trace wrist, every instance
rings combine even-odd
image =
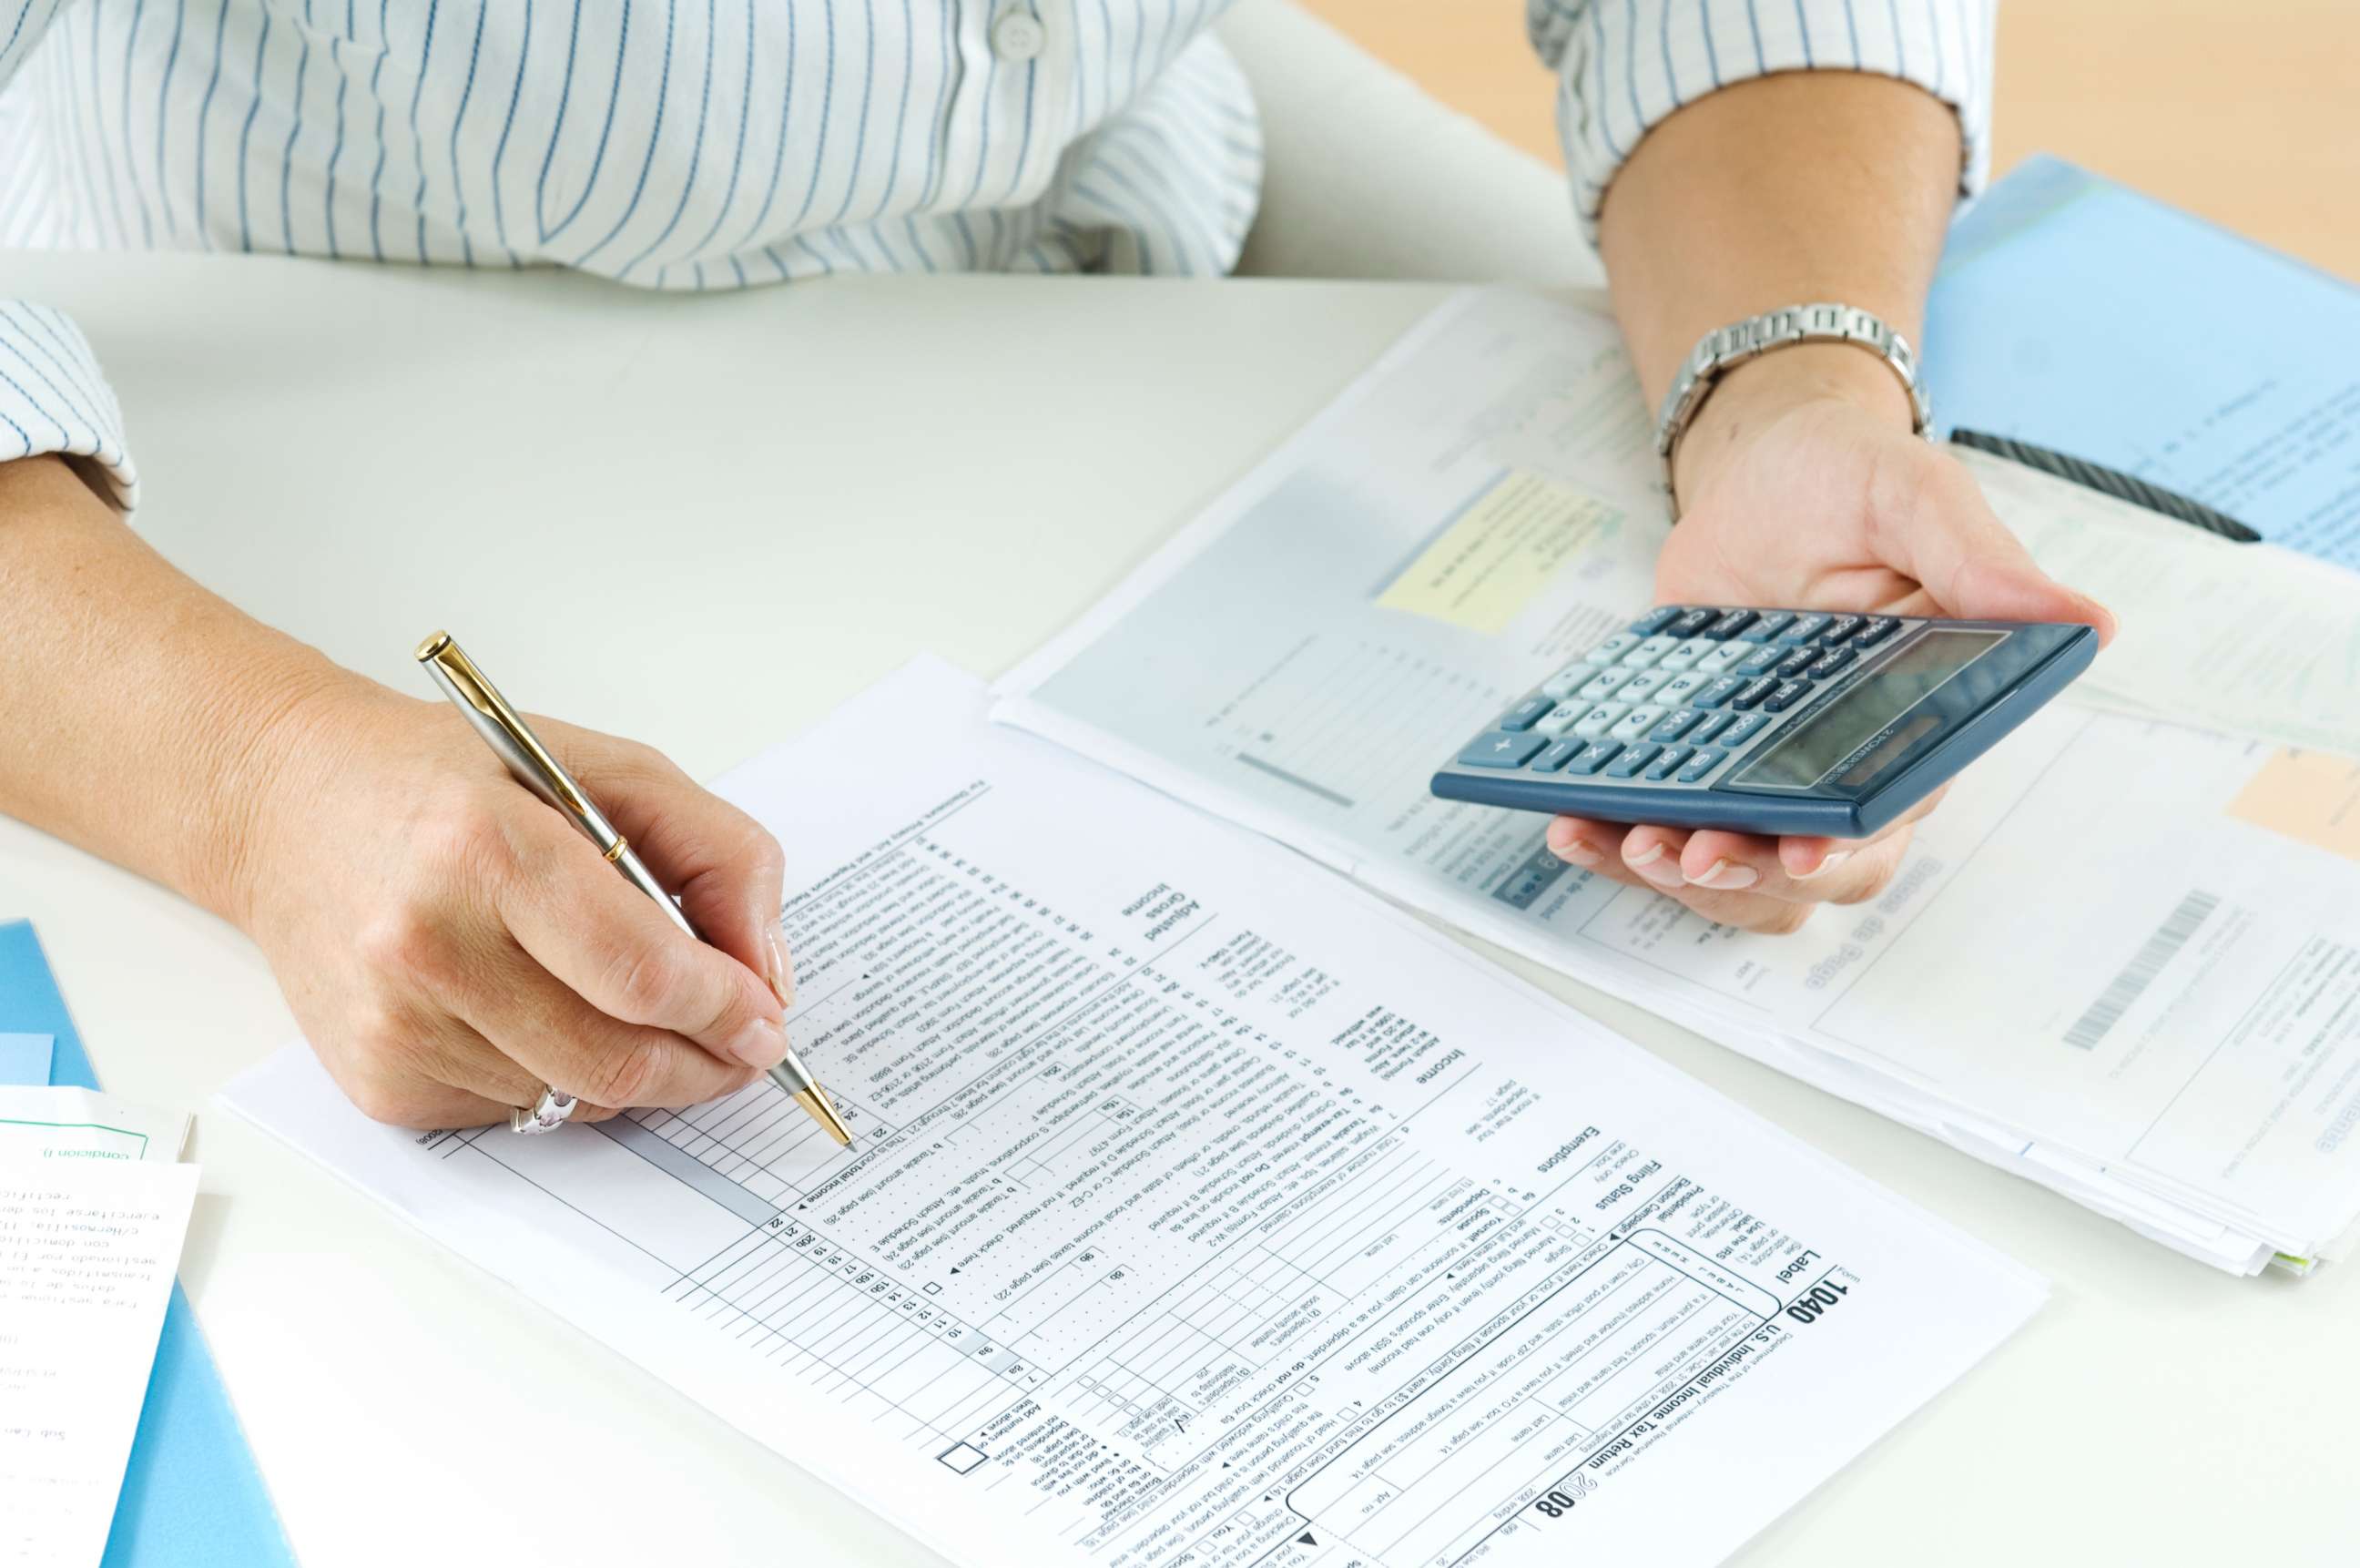
[[[1869,350],[1845,343],[1801,343],[1760,355],[1721,374],[1680,437],[1673,453],[1672,481],[1682,507],[1711,487],[1715,477],[1766,431],[1798,408],[1845,405],[1905,433],[1914,431],[1914,413],[1908,394],[1892,367]]]
[[[244,692],[237,717],[224,719],[223,732],[232,737],[213,761],[211,796],[217,805],[202,854],[187,870],[183,892],[249,933],[280,858],[272,853],[274,844],[291,837],[319,847],[301,825],[315,821],[332,782],[359,760],[373,714],[410,704],[409,700],[307,650]]]

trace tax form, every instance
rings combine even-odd
[[[1671,900],[1590,876],[1547,852],[1542,817],[1433,799],[1429,772],[1516,697],[1646,603],[1660,527],[1644,416],[1607,320],[1532,295],[1490,291],[1438,311],[1314,424],[1215,504],[1077,625],[1007,678],[1002,717],[1293,846],[1379,891],[1992,1159],[2204,1260],[2242,1272],[2332,1252],[2360,1212],[2360,769],[2345,758],[2183,727],[2234,707],[2245,688],[2199,669],[2143,625],[2092,672],[2117,714],[2051,705],[1962,775],[1919,831],[1896,883],[1871,906],[1822,912],[1799,937],[1757,938],[1712,927]],[[2288,608],[2317,658],[2266,690],[2274,718],[2348,735],[2360,713],[2346,679],[2360,655],[2360,597],[2339,572],[2334,586]],[[2183,587],[2220,566],[2153,566],[2044,477],[2026,474],[1998,493],[2089,587],[2160,572]],[[2277,645],[2202,601],[2177,606],[2172,632],[2230,665],[2245,642]],[[2144,607],[2172,596],[2147,581]]]
[[[789,1025],[857,1135],[838,1151],[765,1081],[716,1103],[519,1139],[500,1129],[414,1135],[367,1124],[297,1044],[229,1088],[230,1104],[756,1437],[908,1528],[955,1562],[1329,1568],[1590,1561],[1714,1563],[2002,1341],[2038,1306],[2044,1287],[2021,1268],[1800,1146],[1406,916],[1276,847],[986,718],[984,689],[937,666],[915,666],[720,785],[817,868],[784,906],[801,984]]]
[[[196,1190],[198,1168],[176,1163],[186,1119],[146,1112],[77,1088],[0,1088],[0,1562],[97,1568],[106,1545]]]

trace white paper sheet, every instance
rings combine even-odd
[[[0,1086],[0,1160],[28,1158],[50,1161],[172,1162],[179,1158],[186,1139],[188,1119],[185,1114],[158,1112],[76,1086]]]
[[[1716,1562],[2007,1336],[2043,1296],[2028,1273],[1760,1123],[1407,916],[1277,848],[985,718],[980,685],[932,665],[913,668],[723,782],[722,791],[792,839],[812,876],[791,891],[784,917],[801,980],[790,1027],[858,1135],[838,1152],[767,1083],[715,1104],[521,1139],[500,1129],[415,1135],[366,1124],[299,1044],[230,1087],[228,1102],[460,1251],[963,1563],[1412,1564]]]
[[[1436,313],[1304,433],[1237,486],[1096,609],[1005,681],[1004,718],[1292,845],[1383,892],[2040,1180],[2211,1263],[2251,1272],[2276,1253],[2316,1256],[2360,1215],[2360,764],[2180,727],[2052,706],[1961,777],[1890,891],[1870,906],[1823,912],[1799,938],[1754,938],[1711,927],[1669,900],[1587,876],[1546,852],[1540,817],[1433,800],[1431,768],[1568,657],[1643,604],[1655,539],[1633,518],[1631,400],[1606,322],[1527,295],[1487,292]],[[2320,696],[2324,674],[2273,697],[2289,713]],[[2321,701],[2319,714],[2346,723],[2355,709]],[[2202,625],[2202,602],[2174,612]]]
[[[157,1117],[73,1088],[0,1091],[0,1562],[84,1568],[101,1562],[134,1437],[197,1185],[197,1167],[177,1164],[178,1118]]]
[[[2109,497],[1986,454],[1965,449],[1957,454],[1976,476],[1986,496],[2049,574],[2104,602],[2119,618],[2119,636],[2076,693],[2079,699],[2134,713],[2360,758],[2360,575],[2272,544],[2236,544]]]

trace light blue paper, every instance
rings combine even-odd
[[[45,1086],[49,1085],[54,1037],[47,1034],[20,1034],[0,1033],[0,1085],[17,1086]]]
[[[2050,157],[2032,159],[1998,183],[1954,225],[1931,293],[1922,360],[1940,431],[1961,426],[2016,438],[2109,466],[2191,497],[2251,526],[2275,543],[2360,568],[2360,289]]]
[[[188,1302],[176,1284],[160,1334],[158,1354],[101,1568],[293,1568],[293,1557]],[[48,1082],[97,1089],[97,1081],[29,922],[0,923],[0,1031],[40,1031],[51,1043]]]

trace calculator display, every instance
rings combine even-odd
[[[1931,628],[1881,669],[1776,742],[1730,783],[1758,787],[1805,789],[1813,787],[1907,711],[2003,640],[2004,632]],[[1844,776],[1847,786],[1863,783],[1918,737],[1896,735]]]

